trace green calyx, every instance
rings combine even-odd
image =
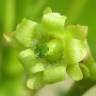
[[[79,81],[77,80],[81,80],[84,78],[96,78],[96,72],[94,71],[96,67],[96,63],[93,62],[92,57],[89,53],[90,50],[88,50],[88,43],[86,47],[86,43],[87,32],[88,28],[85,26],[75,25],[71,25],[65,26],[66,16],[64,16],[58,13],[48,10],[44,12],[43,19],[42,17],[41,23],[37,23],[31,20],[25,19],[23,19],[21,23],[17,25],[16,31],[14,32],[13,36],[4,35],[5,39],[9,40],[13,44],[14,42],[12,41],[15,41],[15,46],[17,41],[17,45],[16,47],[20,46],[22,47],[19,51],[19,56],[18,56],[20,61],[23,65],[26,70],[25,70],[28,74],[26,83],[27,81],[27,87],[33,90],[38,89],[42,87],[47,84],[55,83],[63,80],[67,78],[68,74],[73,80]]]

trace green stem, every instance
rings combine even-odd
[[[13,31],[14,25],[15,21],[14,23],[15,19],[15,0],[5,0],[5,12],[4,17],[5,15],[4,20],[5,20],[4,23],[4,32],[8,32]]]
[[[89,79],[86,79],[82,80],[78,82],[75,83],[67,93],[65,96],[81,96],[90,88],[96,83],[96,81],[93,81]]]

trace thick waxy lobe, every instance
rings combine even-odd
[[[69,40],[69,37],[67,41],[66,39],[66,43],[64,48],[65,56],[65,61],[66,59],[67,63],[72,64],[73,63],[74,65],[74,63],[82,61],[86,56],[87,54],[86,46],[85,48],[84,42],[82,42],[82,41],[77,39],[71,38]]]
[[[47,83],[53,83],[64,80],[65,78],[66,70],[65,66],[59,65],[60,66],[56,66],[48,68],[44,71],[44,81]]]
[[[38,90],[36,89],[40,88],[44,86],[43,75],[42,73],[37,73],[39,74],[35,74],[32,78],[31,76],[27,81],[27,87],[32,90]]]
[[[19,58],[20,60],[23,64],[25,68],[29,68],[35,64],[37,62],[36,57],[34,53],[31,49],[27,49],[22,51],[21,51],[19,55]]]
[[[22,24],[18,24],[16,30],[16,38],[19,43],[21,43],[21,45],[23,45],[25,47],[29,47],[31,45],[33,33],[34,32],[36,31],[36,28],[38,24],[35,22],[30,20],[24,19],[23,19],[21,23]]]
[[[67,31],[71,33],[74,38],[79,39],[84,41],[85,39],[86,41],[88,30],[88,26],[74,25],[68,25],[67,27]]]
[[[44,14],[41,24],[45,29],[50,30],[57,30],[55,31],[60,30],[58,31],[64,30],[64,26],[66,18],[66,16],[62,16],[58,13],[53,13],[49,12],[51,13]]]
[[[67,71],[70,77],[74,80],[79,81],[77,80],[82,80],[83,78],[83,74],[80,68],[79,64],[72,64],[74,65],[70,65],[67,67]]]

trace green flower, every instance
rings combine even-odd
[[[88,55],[90,59],[91,54],[90,56],[90,52],[88,48],[88,44],[86,43],[87,31],[88,28],[85,26],[75,25],[71,25],[65,26],[66,16],[64,16],[60,14],[55,12],[47,11],[43,16],[41,23],[38,23],[27,19],[23,19],[21,23],[17,25],[16,31],[12,37],[11,41],[15,41],[14,45],[18,45],[15,47],[21,47],[19,50],[19,56],[18,56],[20,61],[23,65],[28,76],[27,77],[27,87],[33,90],[35,90],[42,87],[47,84],[55,83],[63,80],[67,78],[68,76],[74,80],[81,80],[84,78],[88,78],[92,76],[89,74],[93,74],[95,78],[96,76],[94,72],[96,71],[92,71],[93,67],[92,65],[93,65],[96,66],[92,60],[92,64],[88,61]],[[95,66],[94,70],[96,68]]]

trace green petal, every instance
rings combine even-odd
[[[84,78],[89,78],[90,76],[90,72],[87,66],[85,65],[87,64],[80,64],[80,67],[82,71]]]
[[[45,82],[50,84],[51,83],[56,83],[56,82],[64,80],[65,78],[66,69],[65,66],[61,66],[63,65],[59,66],[61,65],[57,66],[51,67],[45,70],[44,73],[44,80]]]
[[[73,64],[71,63],[75,64],[74,63],[82,61],[86,56],[87,55],[87,51],[82,41],[80,40],[74,39],[70,39],[66,41],[64,52],[66,53],[64,53],[65,57],[64,55],[66,62],[69,64]]]
[[[29,73],[34,74],[45,70],[45,68],[46,64],[39,62],[37,63],[33,66],[29,68]]]
[[[90,72],[90,78],[94,80],[96,80],[96,63],[94,59],[91,54],[87,54],[90,56],[86,56],[88,57],[84,60],[84,62],[88,68]]]
[[[37,61],[36,57],[34,53],[31,49],[27,49],[22,51],[21,51],[19,55],[19,58],[22,63],[23,64],[25,68],[29,68],[34,65]]]
[[[79,66],[79,64],[72,64],[74,65],[70,65],[67,67],[67,71],[70,77],[74,80],[79,81],[77,80],[82,80],[83,76],[83,75]]]
[[[43,75],[42,73],[39,73],[29,79],[27,81],[27,87],[32,90],[35,90],[40,88],[44,86]]]
[[[36,22],[29,20],[25,19],[24,18],[20,24],[19,23],[16,29],[16,37],[17,41],[23,45],[25,47],[29,47],[31,45],[33,33],[34,32],[36,31],[36,28],[38,24]]]
[[[70,25],[66,27],[68,28],[67,29],[72,35],[74,37],[81,40],[85,40],[87,38],[88,28],[87,26],[75,25]]]
[[[63,30],[64,29],[65,19],[66,21],[66,16],[62,16],[61,14],[57,13],[47,13],[46,15],[45,13],[41,22],[42,26],[46,29],[51,30]]]

